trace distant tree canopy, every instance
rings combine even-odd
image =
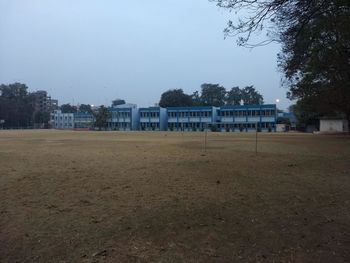
[[[206,83],[201,85],[201,92],[196,91],[191,95],[185,94],[182,89],[173,90],[169,90],[163,93],[160,100],[159,104],[161,107],[192,106],[213,106],[217,107],[225,105],[240,105],[242,100],[244,104],[263,104],[263,96],[252,86],[248,86],[244,88],[234,87],[228,91],[222,86],[218,84],[212,84]]]
[[[219,107],[225,104],[226,96],[226,91],[224,87],[223,87],[218,84],[213,84],[205,83],[201,85],[201,93],[200,100],[202,105]]]
[[[174,90],[169,90],[165,92],[161,95],[161,98],[159,104],[160,107],[173,107],[188,106],[192,106],[193,104],[193,102],[191,96],[184,93],[182,89],[172,89]]]
[[[291,122],[290,124],[290,119],[285,117],[278,117],[276,122],[278,123],[276,124],[289,124],[290,126]]]
[[[81,104],[79,107],[79,112],[86,113],[90,113],[91,115],[92,111],[91,105],[87,104]]]
[[[40,112],[35,112],[34,115],[34,119],[35,123],[45,123],[45,124],[49,123],[50,119],[50,113],[48,112],[42,112],[38,111]]]
[[[77,112],[77,107],[75,106],[73,106],[69,104],[62,104],[60,107],[60,108],[63,114],[64,113],[73,113]]]
[[[6,85],[4,84],[0,85],[0,120],[4,120],[5,122],[2,126],[6,128],[21,127],[25,127],[33,125],[34,117],[34,106],[33,108],[34,98],[27,92],[28,88],[25,84],[17,83]]]
[[[29,94],[27,90],[28,90],[28,88],[25,84],[19,83],[15,83],[7,85],[3,84],[0,85],[0,96],[3,98],[12,99],[16,98],[17,99],[22,99],[26,98]]]
[[[99,130],[106,129],[107,127],[107,122],[109,115],[109,113],[108,108],[102,105],[102,107],[101,105],[95,113],[94,111],[95,122],[95,126],[98,127]]]
[[[232,105],[240,105],[241,103],[242,98],[242,94],[241,89],[237,86],[238,87],[234,87],[229,90],[226,95],[226,103]]]
[[[241,90],[241,97],[245,105],[250,104],[263,104],[263,96],[257,92],[253,86],[247,86]]]
[[[192,100],[193,106],[198,106],[202,105],[201,98],[201,94],[198,92],[200,91],[196,91],[190,96]]]

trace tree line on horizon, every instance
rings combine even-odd
[[[264,102],[263,96],[252,86],[247,86],[243,88],[239,88],[238,86],[231,88],[228,92],[222,85],[216,84],[205,83],[201,85],[201,91],[195,91],[192,95],[187,94],[186,95],[182,89],[172,89],[167,91],[162,94],[159,103],[159,107],[168,107],[191,106],[212,106],[219,107],[225,105],[241,105],[241,103],[246,104],[263,104]]]

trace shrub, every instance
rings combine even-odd
[[[217,132],[218,130],[218,129],[217,125],[214,124],[213,126],[212,124],[210,128],[212,132]]]

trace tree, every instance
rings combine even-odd
[[[201,85],[201,103],[204,105],[210,106],[214,106],[218,107],[221,106],[225,104],[226,95],[226,91],[224,87],[223,87],[218,84],[213,84],[205,83]]]
[[[213,0],[221,7],[236,11],[241,9],[248,8],[251,15],[237,23],[230,21],[225,31],[226,35],[238,35],[238,44],[245,46],[257,46],[250,43],[251,35],[255,32],[266,30],[268,37],[264,41],[258,44],[266,44],[272,41],[278,41],[282,43],[282,52],[278,55],[279,65],[287,78],[285,82],[290,91],[288,98],[301,100],[304,105],[306,101],[310,102],[321,101],[322,103],[316,102],[311,108],[319,113],[323,110],[317,107],[327,104],[331,113],[336,112],[347,117],[350,122],[350,46],[350,0],[321,0],[317,1],[295,0]]]
[[[193,106],[198,106],[202,105],[202,102],[200,93],[197,91],[195,91],[191,96]]]
[[[253,86],[247,86],[241,90],[241,97],[245,105],[250,104],[263,104],[263,96],[258,92],[257,92]]]
[[[73,113],[77,112],[77,107],[75,106],[73,106],[69,104],[64,104],[60,106],[60,108],[63,114],[64,113]]]
[[[278,123],[276,124],[286,124],[290,125],[291,124],[289,118],[283,117],[278,117],[276,122]]]
[[[289,111],[294,113],[298,120],[301,126],[305,127],[308,125],[313,125],[318,126],[319,124],[319,118],[325,115],[330,116],[336,115],[336,113],[332,111],[328,104],[325,104],[320,101],[316,98],[315,97],[311,97],[309,98],[299,99],[295,104],[289,107]]]
[[[226,37],[231,36],[237,37],[237,44],[241,46],[250,47],[254,47],[268,44],[274,41],[281,42],[280,34],[288,28],[289,26],[298,22],[298,16],[294,15],[308,12],[309,14],[303,18],[306,19],[313,19],[317,14],[316,10],[321,8],[330,1],[326,0],[317,1],[297,0],[208,0],[211,2],[216,2],[219,7],[233,11],[237,15],[236,22],[229,20],[227,26],[224,31]],[[259,33],[264,30],[267,38],[261,41],[262,42],[254,43],[250,42],[251,38],[254,33]]]
[[[284,71],[290,90],[287,97],[300,100],[303,105],[307,102],[312,104],[312,110],[321,116],[328,115],[336,115],[347,118],[350,125],[350,26],[350,1],[330,1],[326,3],[327,9],[321,8],[314,10],[320,12],[317,17],[302,23],[298,23],[291,26],[282,34],[281,38],[283,42],[283,52],[279,58],[280,66]]]
[[[10,99],[17,98],[23,99],[27,97],[28,95],[28,87],[24,84],[16,82],[16,83],[11,84],[7,85],[3,84],[0,85],[0,94],[2,98],[6,98]]]
[[[172,89],[174,90],[169,90],[165,92],[161,95],[161,98],[159,104],[160,107],[171,107],[188,106],[192,106],[193,104],[193,102],[190,95],[185,94],[182,89]]]
[[[36,124],[40,124],[46,126],[47,126],[50,120],[50,113],[48,112],[44,112],[38,111],[34,113],[34,121]]]
[[[33,103],[33,99],[31,95],[27,91],[28,87],[24,84],[18,83],[15,83],[7,85],[4,84],[0,85],[0,118],[6,122],[2,125],[6,128],[17,127],[27,127],[33,124],[33,114],[34,110]]]
[[[233,105],[239,105],[241,104],[242,96],[242,92],[241,90],[238,86],[236,87],[231,88],[231,90],[227,92],[226,100],[226,104]]]
[[[79,112],[88,113],[90,113],[91,115],[92,111],[91,105],[87,104],[81,104],[79,107]]]
[[[102,128],[106,129],[107,127],[107,120],[109,116],[109,113],[108,108],[107,108],[103,105],[98,108],[97,112],[95,112],[95,125],[100,129],[98,130],[102,130]]]

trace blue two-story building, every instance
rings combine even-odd
[[[209,129],[212,123],[216,122],[216,118],[217,108],[209,106],[193,106],[189,107],[167,107],[167,122],[168,130],[173,131],[203,131]]]
[[[150,107],[146,108],[140,108],[139,110],[140,122],[140,130],[145,131],[152,131],[150,130],[159,131],[165,131],[167,128],[167,111],[165,108],[157,107]]]
[[[108,129],[113,130],[120,130],[127,131],[138,130],[139,128],[139,116],[138,112],[137,105],[133,104],[122,104],[124,105],[119,105],[108,109],[109,115],[109,116],[107,120],[107,125]]]
[[[218,111],[218,124],[221,131],[256,131],[257,129],[263,131],[275,131],[276,125],[277,115],[276,104],[265,104],[263,105],[226,105],[221,107]]]

